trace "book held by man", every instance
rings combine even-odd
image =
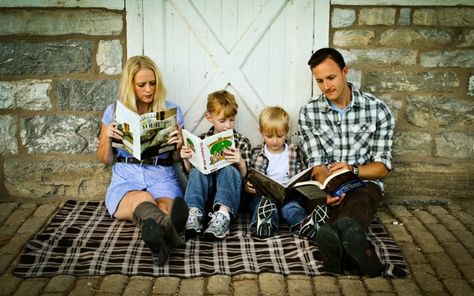
[[[183,129],[182,132],[184,145],[190,147],[193,152],[192,157],[188,159],[192,165],[204,174],[209,174],[231,164],[232,163],[225,159],[225,150],[231,148],[235,148],[235,146],[233,130],[227,130],[202,139],[185,129]]]
[[[162,111],[147,113],[140,115],[129,109],[119,101],[116,102],[115,119],[118,129],[123,132],[123,140],[119,142],[113,142],[112,146],[116,148],[121,148],[133,155],[136,159],[141,160],[159,155],[167,152],[176,150],[176,144],[168,145],[167,143],[169,134],[173,131],[177,129],[177,109],[173,108]]]
[[[322,185],[319,181],[311,180],[312,168],[308,168],[292,177],[286,185],[282,184],[262,173],[254,169],[250,169],[247,178],[256,189],[259,194],[272,197],[280,204],[284,203],[284,199],[288,196],[298,194],[309,200],[318,200],[325,199],[327,194],[334,196],[339,196],[352,190],[366,185],[364,182],[350,170],[341,170],[327,177]]]

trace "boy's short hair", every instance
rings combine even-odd
[[[229,92],[225,90],[221,90],[210,93],[208,96],[207,105],[207,112],[214,114],[218,114],[224,110],[224,116],[227,118],[231,117],[236,116],[238,109],[238,105],[236,101],[235,96]]]
[[[289,130],[289,115],[283,108],[276,106],[270,106],[262,110],[259,116],[259,127],[261,131],[266,133],[275,134],[283,130],[287,133]]]

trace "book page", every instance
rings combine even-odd
[[[235,146],[233,130],[227,130],[211,136],[206,138],[203,140],[205,148],[204,147],[205,154],[203,155],[204,159],[204,163],[208,166],[208,170],[211,172],[217,171],[219,169],[231,164],[231,162],[227,161],[225,158],[224,150],[231,148],[235,148]]]
[[[140,125],[141,129],[140,138],[140,159],[149,158],[167,152],[176,150],[176,144],[168,145],[167,143],[169,134],[177,129],[177,108],[173,108],[167,110],[156,112],[147,113],[140,116]]]
[[[140,155],[140,146],[139,144],[140,136],[139,116],[134,112],[130,110],[126,107],[119,101],[117,101],[116,106],[115,115],[115,119],[117,126],[117,128],[123,132],[123,138],[122,143],[117,143],[114,147],[123,149],[134,156],[134,157],[139,159]]]
[[[205,170],[206,165],[204,164],[203,155],[204,154],[203,147],[203,141],[197,136],[193,134],[189,131],[185,129],[182,129],[183,137],[183,141],[185,146],[190,147],[193,152],[191,157],[188,160],[192,165],[203,173],[206,174],[208,173],[206,169]]]

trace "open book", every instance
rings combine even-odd
[[[177,129],[177,109],[175,108],[157,112],[151,112],[140,115],[130,110],[119,101],[117,101],[115,113],[115,120],[117,124],[117,128],[123,132],[123,140],[119,142],[113,142],[112,147],[124,149],[139,160],[152,157],[167,152],[176,150],[176,145],[167,145],[168,135],[173,131]]]
[[[264,174],[254,169],[250,169],[247,178],[254,186],[259,194],[272,197],[279,203],[282,204],[287,196],[291,196],[297,194],[304,197],[310,201],[318,200],[326,199],[326,194],[333,196],[339,196],[352,190],[359,187],[365,186],[365,183],[350,170],[342,170],[327,177],[323,184],[317,181],[311,180],[312,167],[310,167],[292,177],[285,186]]]
[[[299,182],[294,184],[294,188],[302,193],[306,192],[310,192],[315,190],[315,188],[319,188],[328,194],[334,197],[340,196],[345,193],[347,193],[357,188],[362,187],[366,185],[361,179],[350,170],[340,170],[330,175],[326,178],[322,184],[315,180],[310,180]]]
[[[230,148],[235,148],[234,137],[233,130],[229,130],[218,133],[203,139],[202,139],[185,129],[182,129],[184,145],[190,147],[193,152],[192,157],[188,159],[192,165],[204,174],[209,174],[232,163],[225,159],[224,150]]]

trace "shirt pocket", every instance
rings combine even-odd
[[[351,133],[352,137],[351,142],[351,148],[355,149],[359,154],[363,155],[369,152],[371,146],[373,141],[373,135],[376,131],[376,127],[375,123],[360,123],[351,127]]]
[[[321,126],[317,126],[313,128],[313,132],[319,141],[321,146],[317,148],[320,150],[321,154],[327,157],[327,161],[331,161],[334,157],[334,147],[337,142],[338,141],[337,136],[334,132],[329,126],[323,125]]]

